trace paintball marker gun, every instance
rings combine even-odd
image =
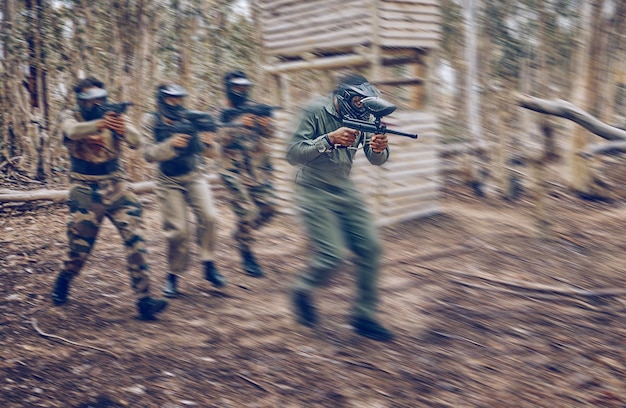
[[[98,105],[99,109],[103,116],[106,112],[112,112],[116,114],[121,114],[125,113],[129,105],[130,106],[134,104],[131,102],[121,102],[119,103],[107,102],[101,105]]]
[[[192,123],[195,129],[200,132],[215,132],[218,127],[212,116],[208,113],[200,111],[194,110],[186,110],[182,113],[182,117]]]
[[[187,147],[178,149],[189,154],[203,152],[203,146],[197,132],[215,132],[219,126],[214,120],[212,115],[206,112],[195,110],[189,110],[185,109],[179,116],[184,120],[176,121],[172,125],[158,124],[155,125],[156,135],[156,141],[161,142],[165,139],[161,130],[167,129],[167,134],[178,133],[190,135],[192,136]]]
[[[366,97],[361,101],[366,110],[375,117],[374,123],[355,119],[343,119],[342,124],[346,127],[364,132],[376,134],[381,134],[388,133],[417,139],[419,135],[388,129],[385,124],[381,123],[381,118],[390,114],[396,110],[396,106],[385,100],[379,97]]]
[[[267,117],[273,116],[273,111],[275,110],[284,109],[280,106],[275,106],[263,104],[251,103],[247,103],[235,108],[227,108],[222,111],[221,118],[221,122],[226,123],[230,122],[240,115],[245,114],[250,114],[258,116]]]

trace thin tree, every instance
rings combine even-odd
[[[594,22],[599,22],[600,13],[602,0],[582,0],[581,14],[580,18],[581,24],[581,34],[579,38],[579,48],[576,60],[577,71],[571,99],[574,104],[587,111],[590,106],[593,95],[592,64],[593,46],[598,40],[598,31],[594,29]],[[583,195],[591,195],[591,173],[587,161],[578,153],[585,149],[590,140],[590,133],[583,128],[575,127],[573,131],[573,136],[567,156],[571,167],[571,173],[570,184],[572,189]]]

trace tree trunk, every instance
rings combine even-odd
[[[22,84],[19,68],[23,62],[19,60],[20,53],[16,51],[18,45],[15,41],[18,37],[14,22],[14,18],[16,11],[14,0],[5,0],[5,7],[3,16],[5,25],[4,38],[4,51],[5,55],[4,64],[4,111],[5,115],[3,119],[6,123],[4,126],[5,132],[6,153],[5,157],[12,169],[22,171],[26,169],[29,177],[36,173],[36,152],[32,141],[29,137],[27,126],[30,122],[30,108],[25,96],[25,88]],[[21,156],[20,160],[13,161],[8,160],[15,156]]]
[[[477,66],[476,26],[475,15],[477,9],[479,9],[479,0],[466,0],[464,7],[464,11],[466,27],[465,58],[467,66],[466,93],[467,99],[466,104],[469,133],[471,140],[480,145],[482,141],[480,125],[480,105],[477,80],[478,79]]]
[[[466,102],[468,129],[470,142],[474,144],[475,148],[474,150],[475,154],[467,157],[466,165],[468,168],[466,173],[469,177],[469,184],[478,196],[484,196],[485,192],[485,184],[488,172],[486,168],[487,154],[481,128],[481,113],[478,89],[478,62],[477,60],[478,48],[476,44],[476,23],[475,16],[478,9],[480,0],[467,0],[464,4],[463,9],[465,25],[465,61],[467,65],[466,78]]]
[[[609,80],[602,82],[604,87],[601,93],[607,96],[607,101],[606,116],[599,118],[604,121],[610,122],[619,115],[619,107],[615,105],[618,103],[618,93],[620,89],[626,82],[624,79],[624,72],[626,69],[626,52],[625,48],[626,44],[626,37],[623,32],[626,25],[626,1],[619,1],[615,14],[608,25],[608,33],[609,49],[607,50],[609,61],[607,64],[607,77]]]
[[[28,24],[27,42],[29,49],[29,72],[27,84],[30,97],[30,112],[36,124],[29,127],[28,137],[32,139],[32,144],[35,150],[35,156],[28,161],[32,163],[29,174],[41,181],[45,180],[49,170],[49,162],[47,158],[48,141],[49,107],[48,100],[44,36],[42,25],[45,23],[45,3],[41,0],[26,0],[25,5],[27,10]]]
[[[179,3],[176,12],[176,36],[179,46],[177,51],[178,65],[178,77],[177,81],[188,90],[191,84],[190,55],[190,47],[192,46],[191,35],[192,29],[190,26],[193,22],[193,17],[188,17],[188,10],[183,9]]]
[[[10,56],[8,55],[0,60],[2,64],[0,74],[2,86],[2,94],[0,94],[0,147],[1,151],[0,158],[3,161],[11,158],[9,147],[9,120],[8,115],[10,103],[9,99],[11,94],[9,87],[9,78],[11,75]],[[2,17],[0,20],[2,37],[1,38],[3,50],[10,50],[12,38],[11,34],[12,30],[12,18],[13,14],[11,6],[11,0],[2,0]]]
[[[535,223],[541,239],[552,239],[551,223],[546,210],[546,204],[548,191],[547,166],[551,158],[556,157],[553,124],[551,118],[546,116],[538,116],[538,126],[541,130],[540,141],[539,145],[541,150],[535,159],[529,161],[532,168],[535,205],[534,211],[535,219]],[[539,3],[537,11],[540,17],[539,42],[537,53],[538,55],[537,71],[538,83],[537,92],[540,96],[545,97],[550,85],[549,67],[547,65],[548,31],[548,23],[547,18],[548,14],[542,2]]]
[[[582,32],[576,65],[578,69],[575,76],[573,97],[573,103],[585,110],[589,108],[594,97],[593,86],[594,82],[593,78],[594,74],[592,63],[594,52],[594,45],[598,40],[598,28],[593,24],[599,21],[602,0],[584,0],[581,13],[581,22]],[[583,195],[591,195],[592,177],[588,162],[578,154],[585,149],[590,140],[590,134],[584,129],[576,126],[570,148],[568,152],[568,157],[571,168],[571,178],[570,183],[573,190]]]

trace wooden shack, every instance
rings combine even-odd
[[[399,106],[395,112],[383,120],[394,129],[420,134],[418,140],[390,135],[391,159],[381,167],[370,166],[363,154],[358,154],[352,174],[364,194],[368,197],[379,224],[385,225],[437,212],[440,186],[438,147],[438,123],[436,114],[431,108],[431,83],[434,55],[437,50],[440,33],[440,8],[437,0],[307,0],[259,0],[265,75],[275,81],[273,103],[288,107],[300,106],[316,95],[332,91],[337,75],[349,70],[362,73],[381,90],[384,98]],[[279,112],[277,119],[278,142],[275,148],[275,162],[280,177],[277,185],[284,209],[291,210],[292,181],[295,170],[285,162],[285,145],[291,136],[294,110]]]

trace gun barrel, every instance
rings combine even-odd
[[[398,131],[386,128],[386,133],[394,134],[397,135],[411,138],[416,139],[418,138],[418,135],[400,131]]]
[[[371,133],[387,133],[417,139],[419,135],[390,129],[386,125],[382,125],[378,129],[375,124],[367,122],[359,121],[360,120],[343,119],[342,124],[347,127],[358,130]]]

